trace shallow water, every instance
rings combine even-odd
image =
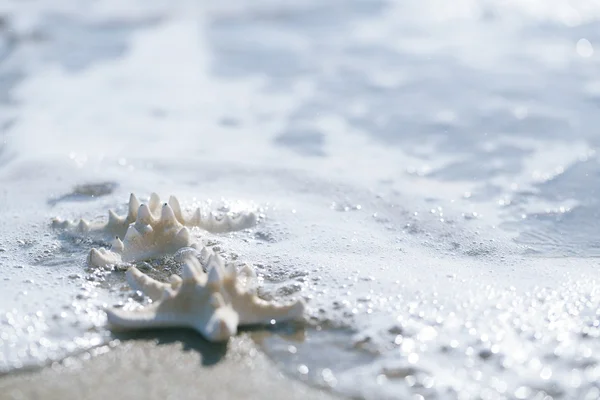
[[[58,235],[47,224],[52,216],[103,218],[108,207],[123,210],[129,193],[177,195],[185,206],[230,204],[242,209],[257,204],[266,217],[257,229],[207,238],[257,267],[267,295],[282,296],[297,293],[309,299],[311,322],[303,333],[283,326],[270,335],[252,334],[268,355],[291,375],[347,395],[368,398],[600,398],[598,352],[600,289],[597,280],[599,202],[595,187],[600,170],[597,155],[600,94],[600,7],[590,1],[460,0],[450,6],[442,0],[313,2],[227,1],[208,6],[190,2],[64,1],[5,2],[0,7],[0,265],[2,271],[0,302],[0,372],[46,363],[111,340],[101,307],[133,300],[120,273],[93,273],[85,268],[85,256],[92,243]],[[110,190],[90,194],[76,185],[109,182]]]

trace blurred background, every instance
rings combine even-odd
[[[322,301],[322,320],[337,318],[330,300],[350,298],[353,330],[369,337],[376,350],[366,358],[357,357],[353,346],[364,338],[346,334],[319,336],[290,362],[287,342],[261,342],[265,351],[295,377],[310,374],[308,379],[357,397],[394,398],[399,393],[437,399],[463,392],[469,398],[535,398],[599,398],[600,369],[590,370],[592,347],[581,333],[598,335],[598,296],[592,273],[600,248],[597,146],[600,140],[600,2],[592,0],[351,0],[243,1],[3,0],[0,4],[0,200],[6,264],[48,266],[42,261],[27,261],[47,250],[75,275],[80,267],[42,239],[49,216],[102,216],[106,209],[122,203],[130,191],[180,193],[189,201],[206,196],[256,201],[275,224],[266,223],[263,234],[275,243],[295,239],[289,247],[251,247],[229,237],[224,244],[250,258],[281,255],[294,270],[321,262],[318,283],[302,283],[304,292]],[[413,343],[401,351],[402,357],[412,354],[416,370],[440,369],[417,382],[387,380],[373,359],[388,358],[409,333],[390,327],[392,311],[421,329],[437,327],[446,349],[458,339],[460,355],[447,356],[415,333]],[[487,357],[462,339],[470,330],[499,332],[488,312],[499,313],[503,306],[515,333],[504,354],[513,364]],[[455,293],[473,290],[473,308],[448,300],[458,328],[440,327],[436,313],[429,320],[408,303],[415,299],[423,309],[440,311],[432,288]],[[18,350],[32,341],[5,337],[2,369],[8,371],[30,356]],[[78,202],[77,184],[107,182],[105,197],[93,203]],[[5,288],[5,306],[36,314],[36,303],[22,300],[20,284]],[[555,351],[564,338],[558,334],[573,335],[569,357]],[[560,288],[566,273],[572,279],[585,275],[585,285]],[[340,282],[359,269],[352,294]],[[102,331],[80,347],[100,344],[109,333]],[[96,309],[86,319],[101,327],[104,316]],[[344,340],[354,343],[349,351],[330,350]],[[339,371],[326,364],[331,357],[345,361]],[[28,321],[11,324],[16,332],[27,332]],[[376,293],[399,296],[396,300],[375,301]],[[14,279],[23,282],[27,274],[11,268]],[[537,292],[539,281],[551,286],[550,292]],[[56,333],[61,340],[82,333],[75,327],[76,333]],[[365,269],[371,262],[374,253],[380,268]],[[96,302],[115,299],[100,291]],[[494,339],[478,343],[491,352]],[[536,319],[538,325],[522,327],[526,318]],[[551,324],[557,314],[563,324]],[[47,307],[60,308],[62,299]],[[84,250],[70,250],[81,258]]]
[[[309,169],[318,164],[329,169],[353,168],[360,159],[371,182],[389,179],[433,183],[449,198],[467,198],[476,213],[487,215],[499,226],[517,226],[522,240],[535,251],[597,256],[593,222],[597,215],[597,146],[600,93],[598,46],[600,9],[594,1],[495,0],[425,1],[224,1],[217,3],[186,1],[6,1],[0,7],[0,62],[2,163],[13,157],[44,156],[67,157],[79,163],[106,157],[121,163],[132,157],[184,157],[224,151],[238,161],[250,153],[254,163]]]

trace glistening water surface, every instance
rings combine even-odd
[[[48,227],[51,216],[104,218],[107,207],[123,210],[130,191],[146,197],[153,191],[178,195],[184,206],[258,205],[266,217],[254,230],[203,237],[254,266],[263,279],[264,293],[274,297],[301,295],[309,299],[309,325],[299,331],[284,327],[273,334],[251,333],[259,345],[288,374],[346,395],[368,398],[596,399],[600,397],[598,246],[598,127],[600,120],[600,3],[587,0],[506,0],[304,1],[290,2],[229,0],[210,5],[189,1],[45,1],[4,1],[0,6],[0,367],[6,373],[110,342],[102,306],[137,300],[128,290],[121,273],[89,271],[84,262],[92,241],[63,237]],[[109,188],[93,196],[76,185],[107,183]]]

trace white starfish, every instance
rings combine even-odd
[[[302,318],[305,306],[301,299],[289,304],[272,303],[259,298],[253,291],[248,289],[255,276],[253,271],[247,266],[239,272],[233,264],[224,265],[223,261],[218,255],[212,254],[209,259],[206,274],[198,260],[189,258],[183,267],[182,276],[172,275],[170,284],[158,282],[133,267],[127,271],[127,279],[131,287],[146,294],[155,302],[151,305],[137,310],[111,309],[107,310],[108,321],[113,329],[136,329],[166,327],[187,327],[195,329],[210,341],[224,341],[236,333],[238,325],[268,324],[273,320],[282,321]]]
[[[136,196],[132,193],[130,196],[128,207],[128,214],[125,216],[119,216],[112,210],[108,210],[108,221],[105,223],[97,223],[89,222],[83,219],[73,221],[63,220],[55,217],[52,221],[52,227],[81,234],[97,234],[112,237],[116,236],[123,237],[131,223],[135,222],[140,204]]]
[[[190,216],[186,217],[182,211],[179,201],[175,196],[170,196],[168,203],[172,209],[176,219],[183,225],[189,227],[197,227],[213,233],[221,233],[244,229],[254,226],[258,219],[255,212],[243,212],[238,214],[228,213],[220,217],[211,212],[204,216],[201,209],[197,208]],[[106,223],[97,223],[89,222],[83,219],[74,221],[62,220],[58,218],[53,219],[52,223],[53,227],[80,234],[89,234],[107,237],[124,237],[131,223],[136,221],[140,203],[135,195],[131,193],[127,216],[120,216],[110,209],[108,213],[108,219]],[[157,219],[160,213],[161,207],[160,198],[156,193],[152,193],[148,203],[149,212]]]
[[[203,214],[200,208],[196,208],[194,212],[187,217],[183,213],[178,199],[174,196],[170,196],[168,203],[171,206],[178,221],[182,224],[189,227],[198,227],[212,233],[221,233],[235,231],[249,228],[257,224],[258,218],[256,212],[227,213],[221,216],[217,216],[211,211],[206,215]],[[156,193],[152,193],[150,199],[149,204],[150,208],[153,213],[158,209],[160,202],[160,198]]]
[[[100,267],[154,258],[167,254],[171,254],[184,247],[189,247],[195,245],[188,229],[177,220],[171,207],[165,203],[162,208],[160,217],[156,217],[150,212],[149,207],[145,204],[140,205],[135,222],[129,225],[123,241],[116,237],[110,250],[102,248],[93,248],[88,255],[87,261],[90,266]]]

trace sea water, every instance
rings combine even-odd
[[[129,291],[121,272],[87,270],[84,257],[95,242],[54,232],[48,224],[52,217],[103,219],[109,207],[124,212],[130,191],[146,199],[152,191],[177,195],[184,207],[200,206],[219,210],[259,208],[262,218],[257,228],[219,236],[196,232],[257,269],[265,296],[276,298],[299,295],[309,300],[308,323],[303,327],[284,327],[251,333],[258,344],[287,374],[345,395],[366,398],[599,399],[600,310],[598,198],[600,95],[600,4],[592,1],[516,0],[297,1],[223,1],[214,4],[185,1],[12,1],[0,4],[0,373],[42,365],[100,345],[115,344],[106,326],[103,308],[140,300]]]

